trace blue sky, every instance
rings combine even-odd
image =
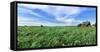
[[[79,7],[65,6],[61,6],[47,5],[42,5],[28,4],[18,4],[18,26],[25,26],[23,25],[32,26],[38,26],[42,25],[47,26],[76,26],[76,25],[85,21],[90,21],[92,25],[93,24],[96,22],[96,9],[95,8]]]

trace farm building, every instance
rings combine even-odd
[[[84,21],[86,22],[83,22],[79,24],[78,23],[78,27],[90,27],[91,25],[92,24],[88,21]]]

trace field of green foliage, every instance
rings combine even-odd
[[[60,27],[48,27],[44,26],[46,27],[34,26],[18,26],[17,34],[18,32],[17,37],[18,44],[17,42],[18,48],[36,48],[49,47],[64,46],[72,46],[87,45],[95,45],[96,43],[96,28],[94,27],[74,27],[76,26],[72,27],[74,26]]]

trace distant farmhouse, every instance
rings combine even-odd
[[[78,23],[78,27],[90,27],[91,25],[92,24],[88,21],[84,21],[86,22],[83,22],[79,24]]]

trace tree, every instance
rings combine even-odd
[[[82,24],[78,24],[78,27],[82,26],[80,25]]]
[[[40,26],[43,27],[43,25]]]

